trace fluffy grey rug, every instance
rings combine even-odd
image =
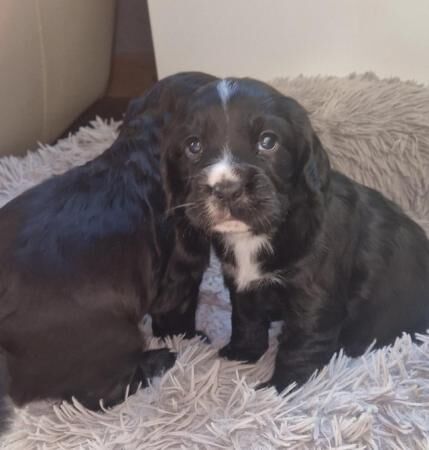
[[[170,372],[151,386],[130,397],[122,404],[104,413],[93,413],[77,405],[42,402],[17,410],[12,428],[1,444],[6,449],[146,449],[266,449],[283,448],[306,449],[429,449],[429,335],[421,336],[421,346],[412,343],[406,335],[389,348],[370,352],[355,361],[338,354],[322,372],[297,391],[279,397],[273,390],[255,391],[253,385],[269,376],[275,352],[275,326],[270,351],[255,365],[243,365],[218,359],[215,350],[229,339],[229,307],[216,262],[214,260],[204,279],[198,316],[199,325],[212,339],[213,345],[209,346],[197,340],[185,341],[178,338],[169,343],[179,354],[178,362]],[[357,180],[379,189],[402,206],[429,231],[429,88],[396,80],[379,80],[371,74],[342,78],[301,78],[273,82],[281,91],[298,99],[311,113],[312,120],[335,165]],[[90,159],[105,149],[115,139],[118,123],[96,122],[53,147],[45,146],[21,159],[11,157],[0,160],[0,205],[41,180]],[[153,340],[153,348],[160,344]]]

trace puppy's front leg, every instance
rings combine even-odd
[[[202,274],[197,273],[194,277],[189,272],[185,278],[179,277],[178,279],[170,278],[168,282],[164,283],[161,290],[163,296],[168,296],[169,306],[168,310],[163,312],[152,312],[152,327],[154,336],[165,338],[165,337],[180,334],[184,334],[185,338],[191,338],[200,333],[196,331],[195,325],[196,313],[198,302],[199,290]]]
[[[322,330],[317,330],[310,332],[299,327],[289,325],[289,330],[283,332],[279,339],[279,345],[276,359],[274,372],[271,379],[260,387],[273,386],[280,392],[293,382],[295,382],[299,385],[305,382],[316,370],[320,369],[328,363],[333,354],[339,350],[338,341],[339,331],[339,327],[336,326]]]
[[[151,309],[152,325],[154,336],[163,337],[179,334],[184,334],[186,338],[191,338],[197,334],[204,335],[196,330],[195,323],[200,284],[205,270],[208,265],[210,253],[210,248],[207,240],[188,226],[186,231],[178,225],[176,230],[175,247],[169,261],[164,275],[161,281],[157,296]]]
[[[260,292],[249,291],[242,293],[237,292],[231,286],[230,294],[232,309],[231,324],[232,322],[232,330],[231,339],[229,343],[219,351],[219,355],[228,359],[250,362],[255,362],[263,355],[268,348],[268,334],[270,322],[266,313],[261,308],[261,296]]]

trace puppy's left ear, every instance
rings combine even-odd
[[[313,132],[312,134],[309,155],[303,169],[304,179],[306,184],[311,191],[315,192],[324,191],[329,183],[330,171],[331,170],[328,156],[317,135]]]

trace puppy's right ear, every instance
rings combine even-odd
[[[186,197],[187,175],[186,170],[181,159],[181,151],[180,147],[174,138],[174,133],[170,124],[165,130],[163,141],[161,147],[161,175],[167,202],[167,209],[171,210],[180,204],[184,204]]]
[[[161,142],[161,175],[164,189],[167,201],[167,207],[169,211],[181,204],[185,203],[188,189],[188,169],[182,158],[183,152],[181,145],[176,136],[181,135],[180,130],[183,125],[183,118],[186,114],[188,97],[179,97],[169,104],[167,110],[164,114],[164,124]]]

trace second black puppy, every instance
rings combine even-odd
[[[281,390],[292,381],[303,382],[317,369],[326,364],[334,353],[343,347],[350,356],[360,355],[375,339],[378,346],[387,344],[403,332],[424,332],[429,326],[429,243],[424,231],[395,205],[380,194],[355,182],[330,168],[329,160],[303,108],[296,102],[263,83],[248,79],[215,80],[196,91],[173,119],[163,158],[165,182],[170,188],[171,204],[186,204],[187,216],[194,225],[210,235],[221,262],[226,283],[230,291],[232,307],[232,338],[219,354],[231,359],[255,361],[267,350],[269,321],[282,319],[286,322],[280,340],[274,373],[269,383]]]
[[[166,349],[145,352],[145,344],[138,324],[146,312],[153,315],[154,332],[158,336],[181,333],[191,336],[195,334],[195,313],[199,284],[208,259],[209,245],[201,232],[194,230],[178,212],[174,216],[167,214],[164,191],[161,184],[159,164],[159,131],[181,95],[186,96],[213,78],[198,74],[183,74],[160,81],[145,97],[132,102],[119,137],[108,150],[94,160],[48,180],[18,196],[0,209],[0,353],[4,353],[10,378],[8,393],[17,404],[44,398],[69,399],[73,396],[89,408],[97,408],[102,398],[107,406],[122,401],[127,384],[134,390],[139,383],[171,367],[175,356]]]

